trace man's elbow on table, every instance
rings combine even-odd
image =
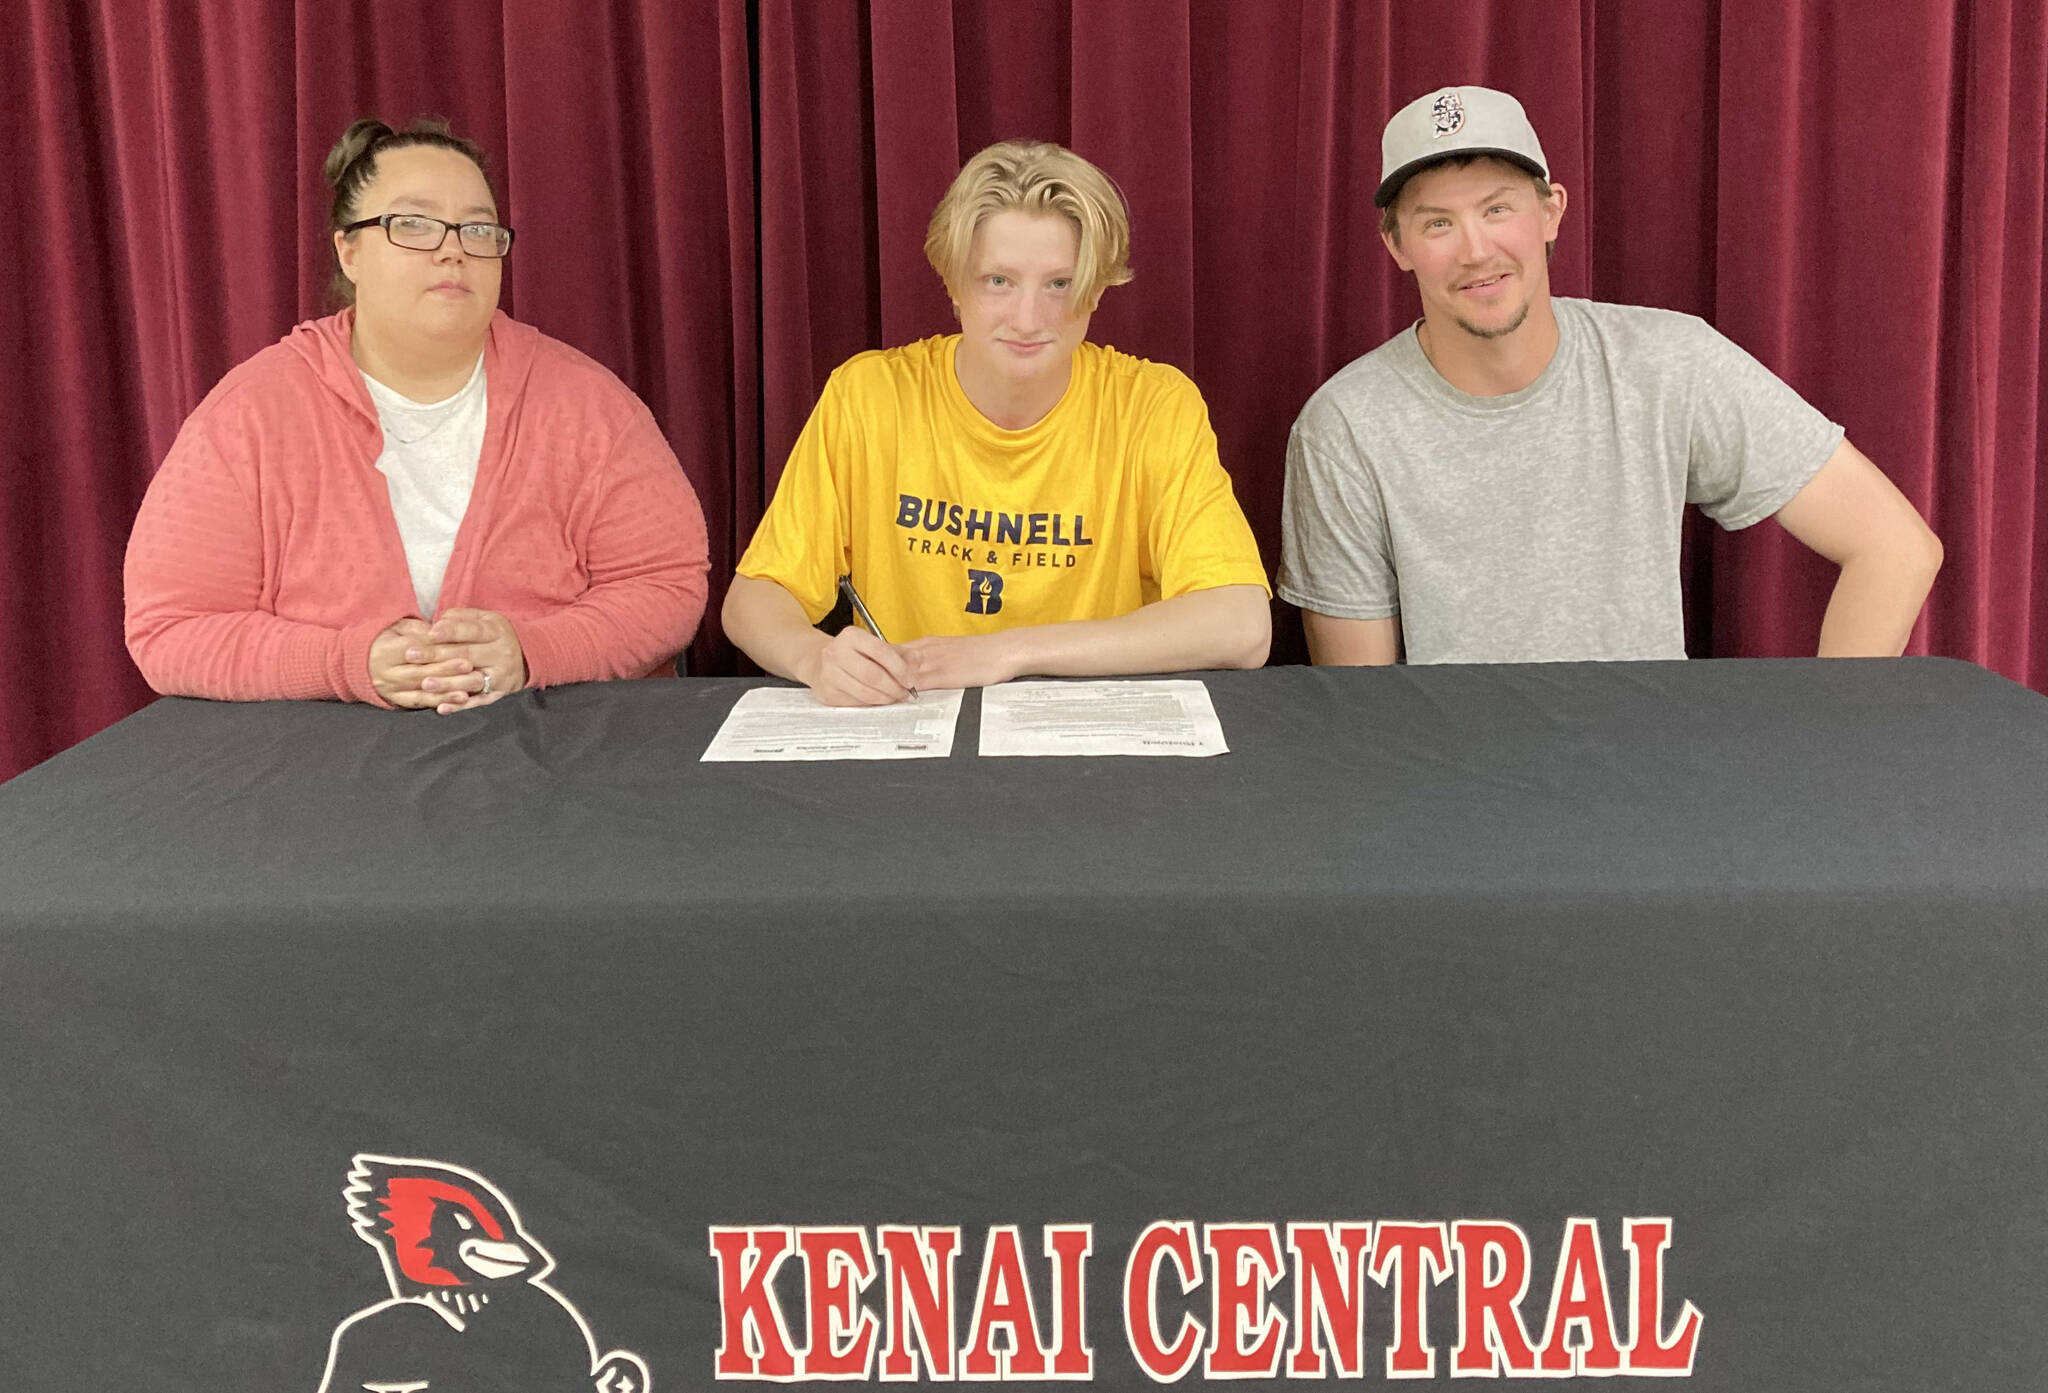
[[[1263,666],[1269,654],[1271,639],[1271,606],[1264,589],[1250,585],[1230,585],[1190,593],[1189,598],[1198,597],[1205,612],[1206,636],[1189,666],[1216,669],[1255,669]]]

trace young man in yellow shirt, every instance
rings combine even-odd
[[[722,613],[726,633],[765,670],[806,683],[828,705],[888,704],[917,690],[989,685],[1022,675],[1100,675],[1262,665],[1270,639],[1267,580],[1252,535],[1232,493],[1200,393],[1182,372],[1085,341],[1090,317],[1104,289],[1130,280],[1128,215],[1114,185],[1093,165],[1055,144],[1008,142],[981,151],[963,168],[932,217],[925,252],[951,294],[961,332],[855,357],[834,372],[790,457],[776,494],[740,564]],[[834,608],[839,577],[848,576],[888,642],[854,624],[830,638],[813,626]]]

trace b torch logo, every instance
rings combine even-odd
[[[649,1393],[648,1367],[638,1354],[618,1350],[600,1356],[587,1322],[575,1306],[546,1281],[555,1260],[524,1228],[508,1198],[476,1172],[443,1162],[358,1154],[343,1193],[356,1234],[379,1254],[391,1296],[349,1316],[334,1331],[319,1393],[435,1393],[442,1390],[489,1388],[504,1393],[587,1388],[596,1393]]]

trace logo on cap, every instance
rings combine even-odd
[[[1461,99],[1455,90],[1446,90],[1437,96],[1432,104],[1433,132],[1432,138],[1439,138],[1454,134],[1461,129],[1465,121],[1465,112]]]

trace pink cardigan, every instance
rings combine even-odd
[[[374,467],[383,442],[372,400],[350,353],[352,311],[307,323],[228,373],[187,420],[147,491],[130,539],[124,572],[127,646],[150,685],[162,693],[228,699],[329,698],[384,704],[368,680],[368,650],[375,635],[418,609],[383,476]],[[533,686],[647,674],[687,645],[706,602],[707,542],[699,502],[647,408],[601,364],[498,313],[485,347],[488,417],[476,481],[448,563],[439,603],[500,611],[513,621]]]

